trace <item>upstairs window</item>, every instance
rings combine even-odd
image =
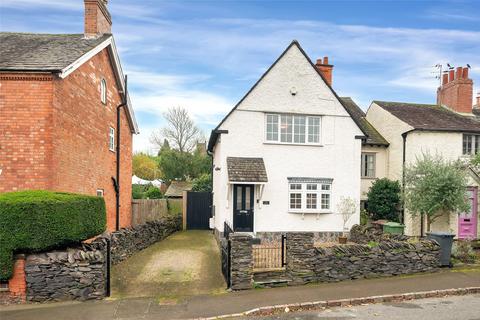
[[[361,177],[364,178],[375,178],[375,154],[371,153],[362,153],[361,158]]]
[[[480,135],[468,134],[464,134],[463,137],[463,154],[466,155],[472,154],[470,155],[476,154],[480,152]]]
[[[289,184],[289,212],[323,212],[331,210],[331,190],[332,185],[331,179],[325,179],[325,181],[315,181],[319,179],[307,179],[302,182],[294,182],[292,180]]]
[[[106,104],[107,100],[107,88],[106,81],[107,80],[103,79],[101,81],[101,102],[104,104]]]
[[[266,141],[269,142],[283,143],[304,144],[320,144],[320,117],[316,116],[292,115],[266,114]]]
[[[111,127],[109,129],[109,150],[115,152],[115,129]]]

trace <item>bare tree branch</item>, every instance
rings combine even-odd
[[[160,148],[163,144],[164,139],[166,139],[172,143],[172,147],[182,152],[191,152],[194,148],[198,139],[200,136],[201,132],[190,117],[187,111],[181,107],[172,107],[163,115],[167,123],[165,127],[159,130],[154,131],[150,138],[150,142]]]

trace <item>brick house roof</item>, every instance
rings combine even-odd
[[[475,117],[463,116],[438,105],[395,102],[377,101],[373,101],[373,102],[399,119],[418,130],[440,131],[463,132],[480,132],[480,122],[475,119]]]
[[[387,140],[367,121],[365,113],[361,110],[359,106],[349,97],[341,97],[343,104],[349,111],[351,117],[355,119],[355,121],[362,129],[362,131],[366,133],[367,137],[366,141],[363,144],[374,145],[388,146],[389,144]]]
[[[230,182],[268,182],[268,180],[263,158],[255,158],[233,157],[227,157],[227,167],[229,179]]]
[[[60,71],[68,66],[90,51],[109,38],[112,34],[106,34],[93,38],[85,38],[84,34],[41,34],[0,32],[0,64],[0,71],[44,71],[51,72]]]

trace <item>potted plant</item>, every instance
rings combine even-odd
[[[340,244],[346,244],[348,239],[348,231],[349,231],[346,225],[349,220],[356,211],[357,207],[356,201],[352,198],[348,197],[341,197],[340,201],[337,206],[337,209],[340,214],[342,214],[343,224],[343,234],[338,239]]]

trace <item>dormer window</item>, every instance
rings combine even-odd
[[[101,81],[101,102],[104,104],[106,104],[107,100],[107,88],[106,81],[107,80],[103,79]]]

